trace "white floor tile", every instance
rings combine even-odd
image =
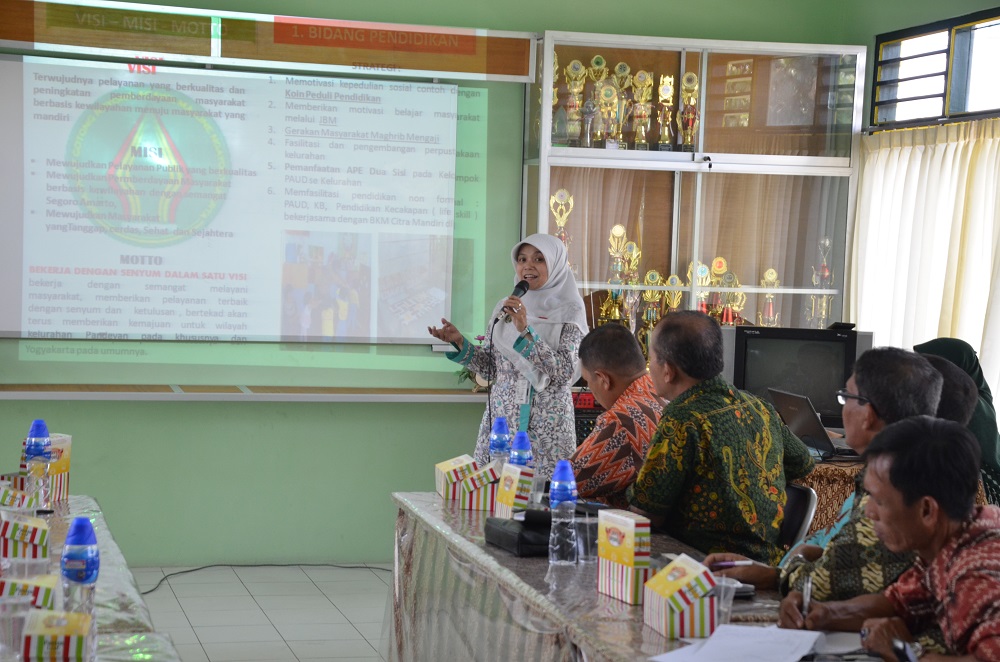
[[[286,609],[329,609],[334,606],[326,596],[260,596],[252,599],[267,613],[271,610]]]
[[[199,611],[187,610],[186,615],[191,626],[225,626],[248,625],[266,625],[271,622],[260,608],[232,610],[213,610]]]
[[[172,568],[166,567],[161,569],[167,575],[171,575],[167,581],[172,585],[183,583],[218,583],[234,581],[239,581],[239,578],[231,567],[209,567],[202,569],[196,569],[185,567],[178,567]],[[192,572],[183,572],[183,574],[172,574],[179,572],[185,571],[190,570]]]
[[[385,607],[338,607],[351,623],[362,623],[383,622],[385,611]]]
[[[340,624],[284,624],[274,626],[286,642],[297,641],[349,640],[360,640],[364,639],[363,635],[352,625],[348,623]]]
[[[183,662],[209,662],[206,653],[200,644],[175,644],[175,648]]]
[[[265,566],[263,567],[237,567],[233,569],[243,582],[252,583],[275,582],[310,582],[309,576],[298,566],[280,567],[273,567]]]
[[[208,657],[211,662],[232,662],[282,660],[294,661],[296,657],[288,646],[283,642],[249,642],[245,643],[220,643],[204,644],[203,647]]]
[[[216,597],[249,596],[251,592],[240,582],[215,583],[200,583],[196,584],[188,583],[184,583],[178,584],[172,587],[174,594],[177,598],[198,597]]]
[[[373,576],[373,578],[359,581],[338,581],[332,582],[318,581],[314,584],[327,596],[346,595],[371,594],[386,594],[388,591],[388,586]]]
[[[150,613],[154,628],[159,631],[169,628],[176,627],[189,627],[193,624],[188,620],[187,614],[182,611],[158,611],[150,610]]]
[[[339,609],[347,608],[370,607],[377,607],[384,609],[388,598],[387,594],[371,593],[358,594],[340,595],[333,595],[329,596],[330,601]]]
[[[174,644],[196,644],[200,643],[193,629],[189,626],[185,627],[167,628],[158,628],[158,632],[169,635]]]
[[[191,610],[196,611],[219,610],[237,610],[252,609],[258,606],[253,597],[247,596],[230,596],[228,597],[195,597],[179,598],[178,601],[185,611]]]
[[[194,631],[203,645],[213,643],[267,642],[282,641],[282,637],[271,624],[263,625],[215,626],[195,626]]]
[[[181,612],[182,608],[178,601],[168,587],[143,596],[144,601],[151,614],[155,612]]]
[[[333,641],[319,642],[315,641],[301,642],[289,642],[289,646],[298,659],[302,660],[306,659],[327,658],[331,659],[348,658],[380,659],[379,654],[369,643],[363,640],[355,641]]]
[[[309,609],[269,609],[265,612],[268,619],[276,626],[288,624],[349,624],[347,618],[336,608],[330,604],[329,608]]]
[[[310,581],[304,582],[271,582],[257,583],[245,582],[246,588],[252,596],[324,596],[318,587]]]
[[[383,632],[383,622],[373,622],[369,623],[360,623],[354,624],[354,627],[361,633],[363,637],[371,642],[380,640]]]
[[[330,581],[356,581],[369,579],[379,571],[374,571],[367,567],[348,568],[336,567],[319,567],[303,566],[302,569],[312,580],[317,582]]]

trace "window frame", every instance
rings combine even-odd
[[[1000,117],[1000,107],[984,111],[952,111],[952,93],[954,80],[956,75],[969,76],[968,64],[971,60],[969,53],[958,55],[963,58],[964,66],[956,67],[956,45],[955,35],[958,30],[994,19],[1000,21],[1000,6],[949,19],[942,20],[878,35],[876,37],[870,98],[869,132],[928,126],[996,117]],[[878,117],[879,107],[899,102],[898,99],[878,100],[879,88],[895,85],[900,82],[942,75],[945,77],[944,90],[941,94],[924,95],[908,98],[907,101],[929,98],[942,98],[942,110],[940,115],[901,121],[891,120],[879,122]],[[880,70],[884,65],[943,53],[946,55],[944,71],[889,81],[880,81]],[[931,34],[945,31],[947,38],[946,49],[933,51],[905,58],[895,57],[882,58],[885,48],[901,41]]]

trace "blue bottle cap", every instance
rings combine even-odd
[[[509,428],[507,419],[503,416],[499,416],[494,420],[492,428],[492,432],[498,434],[509,434]]]
[[[531,451],[531,446],[527,432],[522,431],[518,431],[514,437],[511,448],[512,451]]]
[[[572,466],[569,460],[558,460],[551,478],[552,482],[575,482],[575,478]]]
[[[32,422],[27,438],[42,438],[50,436],[45,419],[37,419]]]
[[[75,517],[70,525],[65,540],[65,544],[77,546],[84,545],[97,545],[96,535],[91,522],[88,517]]]

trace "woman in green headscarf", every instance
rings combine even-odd
[[[981,464],[985,476],[993,479],[994,485],[985,485],[992,501],[996,501],[1000,496],[995,492],[1000,489],[1000,437],[998,431],[996,414],[990,389],[984,377],[980,363],[975,350],[963,340],[951,338],[939,338],[914,346],[914,351],[941,357],[950,361],[966,372],[976,384],[979,392],[979,400],[974,414],[967,427],[975,436],[979,442],[982,452]]]

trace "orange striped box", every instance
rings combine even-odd
[[[436,491],[446,499],[458,499],[461,493],[461,481],[478,470],[478,465],[471,456],[466,454],[435,464],[435,477]]]
[[[4,485],[0,487],[0,506],[15,508],[30,508],[37,505],[37,495],[30,498],[27,492],[15,488],[11,486]]]
[[[14,541],[42,546],[47,544],[49,529],[47,522],[43,519],[0,510],[0,537]]]
[[[36,545],[0,537],[0,557],[5,558],[44,559],[49,557],[49,548],[47,544],[43,545]]]
[[[598,514],[598,557],[612,562],[631,567],[648,567],[650,559],[650,519],[629,511],[613,509],[601,509]]]
[[[631,605],[642,605],[644,596],[643,588],[651,573],[651,567],[637,567],[629,566],[599,557],[598,562],[598,592],[609,596]]]
[[[534,469],[524,466],[514,465],[507,463],[500,474],[499,485],[494,512],[494,516],[502,518],[512,518],[515,512],[526,510],[528,506],[534,475]]]
[[[31,610],[25,620],[23,636],[22,656],[24,660],[36,660],[72,662],[83,662],[87,656],[92,617],[88,614],[68,612]]]
[[[717,626],[717,602],[711,592],[716,582],[708,568],[685,554],[680,554],[676,559],[646,582],[644,592],[644,622],[658,632],[669,639],[677,639],[683,637],[709,637]]]
[[[489,483],[478,489],[471,491],[463,491],[459,497],[454,500],[460,509],[464,510],[487,511],[493,510],[497,492],[498,483]]]
[[[34,577],[22,578],[0,578],[0,596],[30,596],[34,607],[51,610],[53,608],[56,586],[59,579],[58,575],[39,575]]]

